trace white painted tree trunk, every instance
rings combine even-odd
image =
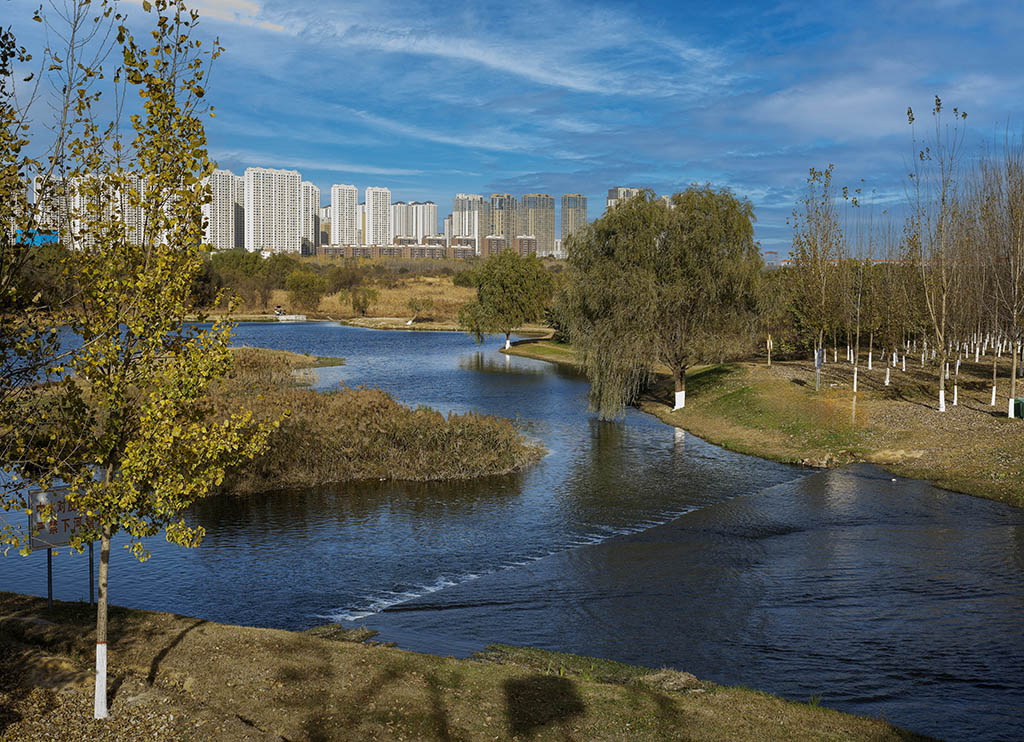
[[[953,406],[957,406],[958,404],[958,385],[954,384],[954,389],[953,402]]]
[[[905,372],[906,370],[906,358],[905,353],[902,357],[902,371]]]
[[[867,366],[869,371],[872,370],[872,353],[873,352],[869,351],[868,360],[868,366]]]
[[[853,393],[856,394],[857,392],[858,369],[855,365],[854,369],[853,380]]]
[[[997,388],[995,383],[992,388],[991,395],[991,399],[990,406],[994,408],[996,404]]]
[[[685,398],[686,392],[685,390],[675,391],[675,399],[673,411],[681,409],[685,407]]]
[[[510,340],[507,336],[504,348],[507,350],[510,349]]]
[[[838,363],[838,352],[837,348],[834,347],[834,362]]]
[[[950,378],[950,374],[949,363],[947,362],[945,366],[945,379],[949,379]]]
[[[946,412],[945,393],[945,389],[939,391],[939,402],[938,411],[942,412]]]
[[[96,643],[96,666],[94,700],[94,719],[103,719],[108,717],[106,686],[107,672],[107,647],[106,642]]]
[[[891,370],[888,366],[886,369],[886,373],[884,385],[889,387],[890,383],[890,372]]]

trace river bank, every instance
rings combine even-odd
[[[510,420],[472,413],[444,415],[428,407],[409,408],[380,389],[343,387],[319,392],[305,387],[311,380],[312,368],[336,365],[339,360],[259,348],[236,348],[234,372],[214,388],[210,400],[225,414],[239,407],[251,408],[257,418],[281,421],[272,434],[268,451],[229,474],[221,488],[225,493],[244,494],[282,489],[304,488],[362,480],[394,480],[427,481],[468,479],[512,473],[528,466],[544,455],[544,448],[528,441]]]
[[[687,406],[675,412],[664,402],[671,397],[671,381],[665,376],[640,401],[640,409],[726,449],[781,462],[831,468],[854,462],[876,463],[896,475],[925,480],[943,488],[1024,507],[1024,421],[1007,419],[1005,409],[990,407],[991,362],[962,363],[958,403],[941,414],[933,408],[934,372],[908,364],[908,370],[890,369],[890,386],[884,384],[886,370],[883,364],[859,368],[857,396],[852,393],[853,369],[847,362],[824,365],[821,393],[814,392],[814,367],[810,362],[788,361],[767,364],[746,362],[709,366],[692,370],[687,377]],[[572,347],[542,341],[516,344],[508,353],[575,366]],[[1004,393],[1007,382],[1004,373],[1000,380]]]
[[[882,721],[848,715],[812,704],[794,703],[748,689],[715,685],[682,672],[653,670],[571,655],[495,646],[471,660],[454,660],[366,643],[367,634],[328,628],[300,633],[229,625],[171,614],[111,607],[109,685],[111,717],[103,722],[91,719],[94,609],[86,604],[57,602],[49,613],[44,599],[0,592],[0,737],[5,740],[99,739],[242,740],[413,739],[417,740],[486,739],[693,739],[706,740],[783,738],[797,740],[848,739],[902,740],[925,739]]]

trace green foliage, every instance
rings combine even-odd
[[[456,271],[453,276],[453,285],[461,287],[472,288],[477,286],[476,272],[471,269]]]
[[[332,294],[342,290],[346,290],[350,291],[363,283],[364,277],[363,272],[358,266],[349,264],[332,266],[328,269],[326,277],[327,283],[327,291]]]
[[[95,518],[96,527],[78,531],[76,546],[101,536],[106,547],[112,534],[126,531],[134,555],[146,559],[145,539],[163,530],[168,541],[193,547],[203,535],[201,528],[187,526],[183,511],[221,484],[227,470],[262,451],[271,427],[255,422],[251,412],[239,408],[214,420],[206,397],[209,384],[231,370],[230,323],[221,321],[206,329],[185,325],[184,318],[194,310],[194,289],[207,265],[202,240],[201,206],[210,196],[203,180],[215,167],[207,156],[202,117],[210,111],[204,101],[208,65],[220,48],[205,51],[191,35],[198,19],[175,2],[157,2],[153,47],[141,48],[124,25],[115,27],[122,57],[116,77],[137,92],[141,110],[129,119],[135,137],[125,146],[116,127],[97,124],[93,110],[97,97],[79,96],[72,109],[76,135],[68,144],[67,172],[80,178],[86,206],[72,216],[80,220],[81,230],[72,236],[79,248],[64,254],[62,277],[72,288],[75,303],[52,312],[50,322],[74,332],[80,343],[57,370],[66,372],[60,383],[34,393],[22,407],[36,429],[17,438],[15,476],[45,486],[58,477],[69,486],[68,502]],[[129,230],[120,216],[128,207],[142,209],[141,235]]]
[[[364,287],[356,288],[351,291],[351,304],[354,311],[358,312],[361,316],[365,316],[370,307],[379,297],[379,292],[375,289]]]
[[[508,337],[514,329],[526,323],[540,319],[554,289],[554,280],[535,256],[521,256],[509,249],[489,258],[476,272],[477,299],[461,308],[459,315],[459,324],[481,342],[486,334],[501,333]]]
[[[327,280],[321,276],[307,271],[295,270],[287,277],[285,286],[293,303],[301,308],[312,311],[316,310],[322,297],[328,288]]]
[[[753,237],[753,210],[749,201],[735,197],[729,190],[703,185],[673,195],[670,206],[647,192],[615,207],[568,241],[570,272],[566,309],[572,340],[591,381],[591,405],[604,418],[617,416],[653,378],[655,363],[663,363],[673,372],[679,390],[687,367],[693,363],[719,361],[743,348],[755,315],[757,291],[762,265]]]

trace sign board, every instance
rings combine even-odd
[[[66,501],[66,489],[56,489],[47,491],[35,491],[30,494],[32,511],[29,517],[30,548],[34,550],[60,547],[69,545],[72,534],[78,529],[84,527],[91,527],[95,525],[93,519],[76,510]],[[39,508],[50,504],[53,508],[52,516],[44,519],[39,512]]]

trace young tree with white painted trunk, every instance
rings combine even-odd
[[[913,136],[914,156],[907,190],[910,213],[907,223],[906,241],[907,257],[918,269],[933,343],[932,350],[938,365],[938,411],[946,412],[945,385],[945,372],[950,334],[950,319],[962,275],[959,252],[963,245],[965,220],[961,161],[961,150],[965,134],[963,122],[967,114],[956,108],[952,109],[952,124],[944,122],[942,101],[936,96],[931,112],[935,131],[927,142],[921,143]],[[908,108],[908,121],[913,127],[914,119],[912,109]]]
[[[44,484],[55,478],[67,484],[69,505],[93,518],[74,537],[72,546],[100,540],[96,636],[95,718],[107,717],[107,619],[110,546],[115,535],[124,533],[127,548],[141,561],[149,556],[143,541],[162,532],[168,541],[189,547],[199,544],[204,529],[186,525],[184,510],[219,485],[228,469],[264,450],[271,426],[254,421],[248,410],[217,417],[207,397],[210,384],[229,373],[231,325],[223,320],[208,328],[186,325],[185,318],[194,312],[191,284],[204,262],[202,206],[211,197],[203,180],[215,167],[207,156],[202,117],[213,110],[204,103],[209,66],[220,50],[216,43],[206,49],[194,35],[199,17],[175,0],[144,1],[143,10],[155,16],[150,48],[138,45],[112,4],[79,0],[52,10],[86,37],[107,21],[116,35],[117,69],[91,69],[88,82],[109,79],[115,86],[114,120],[100,121],[99,94],[84,86],[71,94],[66,119],[70,133],[64,150],[56,154],[63,176],[74,182],[82,203],[74,207],[65,237],[77,248],[67,252],[63,268],[75,302],[52,313],[53,328],[69,328],[78,339],[61,384],[37,392],[47,402],[37,411],[38,425],[46,433],[21,440],[26,459],[49,462],[44,475],[31,466],[15,467],[22,479]],[[50,55],[58,71],[74,63],[56,51]],[[77,35],[59,27],[53,36],[73,40]],[[128,126],[122,129],[121,111],[131,113]]]
[[[723,360],[743,344],[755,325],[757,290],[763,263],[753,237],[753,210],[749,201],[707,184],[675,194],[667,204],[648,192],[613,208],[569,242],[570,283],[568,290],[570,333],[591,382],[591,406],[604,418],[617,417],[653,377],[657,363],[666,366],[673,378],[673,410],[686,406],[686,370],[695,363]]]
[[[795,286],[794,310],[800,314],[801,323],[813,333],[813,345],[816,357],[824,353],[825,334],[838,326],[843,296],[838,265],[844,249],[843,238],[832,180],[833,165],[829,164],[824,170],[811,169],[807,181],[807,193],[800,207],[791,217],[794,230],[791,252]],[[820,369],[816,365],[815,389],[820,391]]]

